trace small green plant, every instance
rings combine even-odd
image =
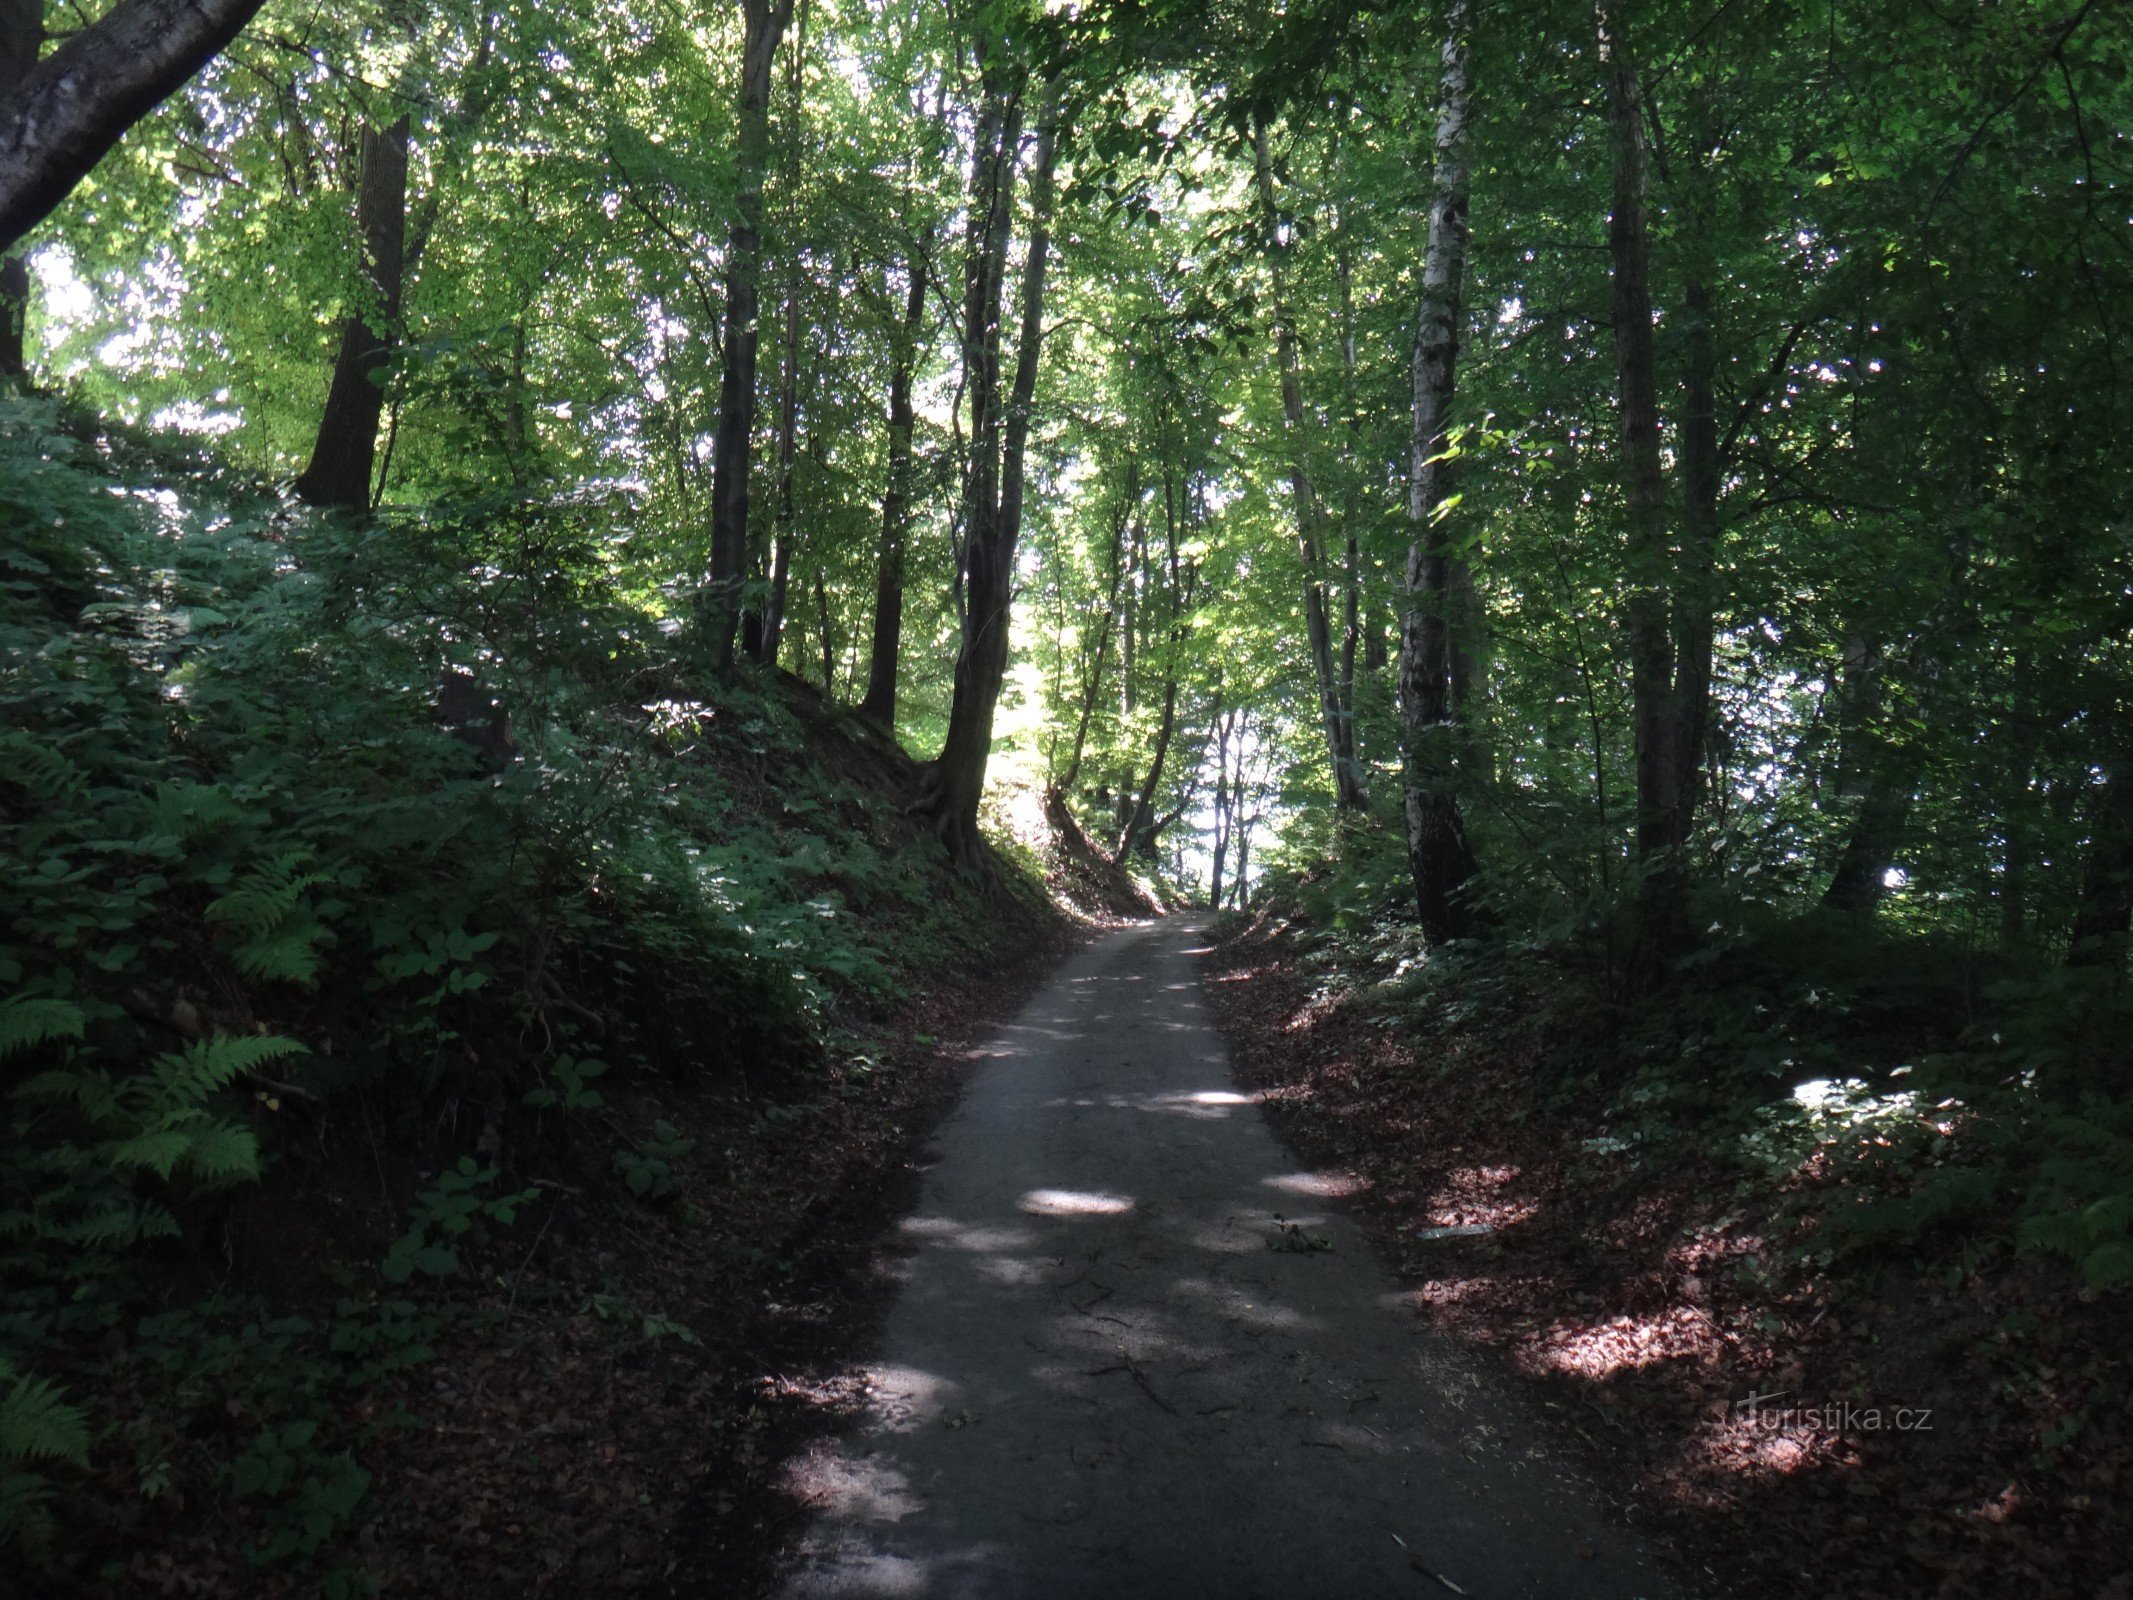
[[[2076,1210],[2054,1211],[2032,1216],[2023,1223],[2017,1235],[2022,1246],[2060,1253],[2075,1263],[2089,1289],[2103,1289],[2133,1282],[2133,1194],[2110,1194]]]
[[[608,1070],[606,1063],[596,1059],[579,1060],[567,1054],[557,1056],[549,1071],[552,1082],[528,1091],[522,1098],[522,1105],[535,1109],[556,1108],[578,1111],[596,1110],[604,1105],[603,1095],[588,1085]]]
[[[392,1246],[379,1270],[390,1283],[405,1283],[417,1272],[436,1277],[449,1276],[459,1269],[456,1242],[467,1234],[478,1220],[509,1227],[520,1208],[538,1199],[541,1191],[532,1187],[494,1198],[480,1192],[498,1177],[497,1168],[480,1166],[470,1157],[462,1157],[456,1166],[440,1173],[435,1184],[417,1197],[412,1225]]]
[[[655,1123],[653,1133],[635,1149],[618,1151],[616,1161],[632,1194],[647,1201],[663,1199],[674,1192],[676,1185],[672,1164],[695,1147],[696,1141],[682,1136],[670,1122],[660,1120]]]

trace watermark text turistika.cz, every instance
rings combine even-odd
[[[1729,1415],[1745,1418],[1756,1428],[1772,1431],[1803,1430],[1844,1434],[1880,1432],[1932,1432],[1934,1408],[1918,1406],[1884,1406],[1848,1401],[1805,1402],[1792,1398],[1787,1391],[1752,1395],[1729,1404]]]

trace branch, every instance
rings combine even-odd
[[[6,251],[57,208],[131,127],[192,78],[230,42],[259,9],[263,0],[124,0],[94,25],[74,36],[35,69],[0,106],[0,251]]]

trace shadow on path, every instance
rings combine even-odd
[[[1454,1349],[1418,1326],[1392,1278],[1329,1200],[1338,1185],[1292,1167],[1249,1098],[1238,1093],[1198,992],[1196,928],[1175,920],[1119,931],[1077,957],[990,1045],[961,1107],[942,1127],[920,1210],[901,1225],[913,1252],[869,1384],[868,1418],[849,1438],[818,1446],[795,1465],[793,1490],[814,1509],[783,1594],[787,1598],[1307,1600],[1394,1595],[1674,1597],[1675,1588]]]

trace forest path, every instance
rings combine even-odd
[[[991,1043],[960,1107],[942,1127],[920,1210],[901,1224],[913,1252],[870,1378],[869,1418],[850,1437],[818,1448],[796,1465],[796,1487],[816,1506],[783,1591],[788,1598],[910,1596],[982,1600],[1321,1600],[1401,1595],[1660,1597],[1676,1592],[1491,1384],[1423,1327],[1320,1180],[1297,1170],[1233,1078],[1199,992],[1200,928],[1178,918],[1112,933],[1075,957]]]

